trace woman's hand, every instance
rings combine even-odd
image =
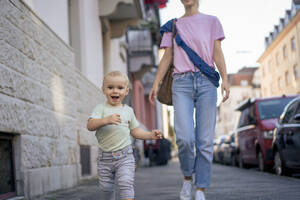
[[[222,102],[225,102],[229,97],[230,92],[229,88],[228,83],[227,81],[223,82],[222,81],[221,89],[222,95],[223,97]]]
[[[151,139],[157,140],[158,139],[162,139],[162,135],[160,130],[152,130],[151,135],[152,133]]]
[[[157,94],[158,90],[158,86],[154,85],[153,86],[149,94],[149,100],[152,105],[155,105]]]

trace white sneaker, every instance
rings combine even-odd
[[[205,196],[203,191],[197,190],[196,189],[195,200],[205,200]]]
[[[192,192],[193,184],[191,180],[185,180],[184,179],[183,184],[180,194],[180,200],[192,200]]]

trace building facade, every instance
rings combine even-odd
[[[23,196],[27,199],[53,191],[72,187],[78,184],[80,180],[98,176],[96,170],[98,147],[94,134],[86,129],[87,120],[94,106],[105,101],[101,91],[103,75],[112,70],[119,70],[131,75],[129,68],[128,46],[126,36],[129,26],[140,26],[140,22],[145,19],[146,15],[144,0],[91,0],[87,1],[77,0],[0,0],[0,178],[0,200],[12,196]],[[149,108],[150,112],[148,117],[153,119],[148,128],[156,127],[156,108]],[[145,89],[143,83],[141,89],[134,94],[146,97],[146,93],[141,94]],[[130,96],[126,102],[135,108],[139,103],[132,104]],[[134,86],[132,91],[136,90]]]
[[[276,96],[283,95],[300,94],[300,11],[299,13],[300,5],[300,0],[292,0],[292,9],[285,12],[285,17],[280,19],[278,25],[274,26],[274,31],[269,34],[265,39],[266,50],[264,52],[261,56],[258,61],[260,63],[262,95],[263,97]]]

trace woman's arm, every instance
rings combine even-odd
[[[117,125],[117,124],[121,123],[121,119],[119,114],[114,114],[112,115],[111,115],[107,117],[99,119],[95,119],[93,118],[89,119],[87,125],[87,129],[90,131],[94,131],[104,126],[109,124],[113,124]]]
[[[229,89],[227,74],[225,61],[221,46],[221,41],[219,40],[215,40],[214,43],[214,47],[213,58],[220,73],[222,80],[221,90],[223,98],[222,102],[225,102],[229,97],[230,90]],[[225,91],[225,96],[224,94]]]
[[[151,90],[149,94],[149,102],[150,100],[151,104],[155,104],[155,100],[157,95],[158,89],[160,83],[167,71],[169,66],[172,61],[173,57],[172,54],[173,54],[172,50],[173,51],[172,47],[166,47],[165,50],[164,54],[159,64],[158,71],[157,71],[155,79]]]
[[[131,129],[131,134],[134,138],[139,139],[145,140],[150,139],[161,139],[162,137],[162,135],[160,131],[158,130],[152,130],[152,132],[144,131],[143,129],[136,127],[138,128],[136,128],[132,130]]]

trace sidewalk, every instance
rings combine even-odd
[[[170,161],[168,165],[166,166],[144,167],[140,168],[136,171],[135,184],[135,200],[151,200],[155,199],[162,200],[178,200],[178,189],[181,185],[182,179],[179,168],[178,161],[174,161]],[[98,187],[97,178],[92,180],[88,180],[81,182],[81,184],[73,188],[65,190],[58,191],[47,195],[36,198],[35,200],[102,200],[103,198],[102,194]],[[154,173],[156,175],[154,179],[153,177]]]
[[[300,179],[284,176],[280,176],[270,173],[263,173],[254,168],[252,169],[243,169],[224,165],[214,164],[212,170],[211,186],[206,192],[206,199],[209,200],[265,200],[296,200],[300,199]],[[167,166],[159,166],[139,168],[136,173],[135,190],[135,200],[179,200],[179,193],[182,183],[182,176],[180,170],[178,161],[175,160],[170,162]],[[89,180],[91,181],[86,181],[74,188],[58,192],[38,198],[38,200],[104,200],[97,186],[97,180]]]
[[[73,188],[65,190],[61,190],[53,193],[50,193],[47,195],[36,198],[34,199],[37,200],[99,200],[103,199],[102,195],[97,186],[97,179],[91,179],[93,180],[89,180],[83,181],[77,186]]]

